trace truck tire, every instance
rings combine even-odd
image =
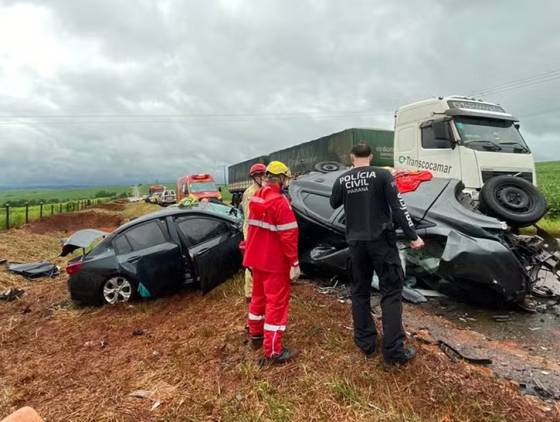
[[[319,172],[326,173],[340,170],[344,168],[343,164],[340,163],[335,161],[322,161],[324,162],[319,162],[314,165],[314,169]]]
[[[547,201],[534,185],[528,181],[519,177],[504,175],[494,177],[488,180],[483,186],[480,192],[480,210],[486,214],[502,219],[514,227],[523,227],[531,225],[538,221],[543,217],[547,210]]]

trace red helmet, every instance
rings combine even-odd
[[[257,174],[262,174],[266,173],[266,167],[264,164],[260,163],[255,163],[257,164],[253,164],[250,168],[249,173],[250,176],[253,176]]]

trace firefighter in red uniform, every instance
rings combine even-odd
[[[300,273],[298,258],[298,229],[295,217],[288,200],[282,193],[282,188],[287,185],[290,175],[290,170],[286,165],[278,161],[273,161],[266,168],[266,184],[251,199],[249,205],[250,212],[249,227],[244,258],[244,266],[252,269],[253,275],[252,299],[249,308],[248,320],[249,332],[254,345],[258,345],[262,342],[264,349],[264,363],[283,363],[295,356],[297,352],[282,346],[282,333],[286,330],[291,282],[299,277]]]

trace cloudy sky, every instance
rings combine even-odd
[[[221,176],[226,165],[350,127],[392,128],[393,111],[402,104],[437,95],[486,93],[485,99],[499,102],[521,119],[522,132],[539,160],[560,159],[560,3],[556,1],[431,1],[239,0],[98,0],[0,1],[0,186],[55,184],[97,184],[173,180],[179,175],[207,170]]]

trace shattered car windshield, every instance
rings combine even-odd
[[[511,153],[530,153],[529,149],[520,133],[517,129],[512,121],[461,116],[454,119],[455,125],[460,136],[462,145],[472,149],[487,151],[495,151]]]
[[[213,182],[202,182],[200,183],[195,183],[191,184],[191,191],[194,192],[213,192],[218,190],[216,184]]]

